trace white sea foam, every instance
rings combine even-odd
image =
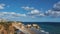
[[[49,32],[47,32],[44,30],[39,30],[42,32],[46,34],[49,34]]]
[[[49,32],[44,32],[47,34],[49,34]]]
[[[40,30],[42,32],[46,32],[44,30]]]

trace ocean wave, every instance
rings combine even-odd
[[[50,33],[45,31],[45,30],[41,30],[40,29],[41,33],[49,34]]]

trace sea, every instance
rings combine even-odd
[[[60,34],[60,23],[58,22],[22,22],[25,24],[38,24],[40,26],[41,30],[43,30],[47,32],[49,32],[49,34]]]

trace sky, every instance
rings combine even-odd
[[[16,21],[29,22],[60,22],[60,0],[0,0],[0,19],[4,19]]]

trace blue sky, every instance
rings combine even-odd
[[[15,20],[25,22],[60,22],[60,0],[0,0],[0,18],[1,18],[9,20]]]

